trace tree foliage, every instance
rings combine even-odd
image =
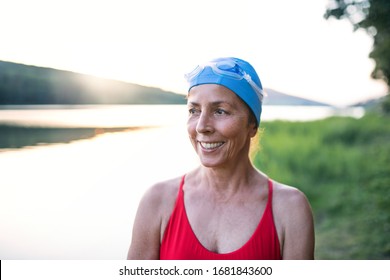
[[[369,56],[371,58],[375,61],[375,67],[372,73],[372,77],[376,79],[381,79],[385,81],[390,88],[390,0],[329,0],[329,5],[324,16],[327,19],[333,17],[337,19],[341,19],[346,18],[351,22],[355,30],[359,28],[365,29],[373,38],[373,48]],[[387,95],[387,104],[384,104],[388,111],[390,111],[390,99]]]

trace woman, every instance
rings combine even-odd
[[[188,95],[188,122],[187,128],[190,140],[201,162],[198,168],[180,177],[154,185],[144,196],[139,206],[134,224],[131,245],[128,254],[128,259],[314,259],[314,228],[311,208],[304,194],[295,188],[273,181],[253,166],[249,158],[249,153],[251,140],[257,133],[259,127],[263,92],[261,82],[252,66],[246,61],[235,58],[219,58],[196,68],[192,73],[186,75],[190,85]]]

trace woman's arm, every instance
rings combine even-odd
[[[131,244],[128,253],[127,259],[132,260],[144,260],[159,259],[160,243],[161,221],[161,211],[160,206],[161,197],[159,194],[158,188],[155,186],[149,190],[145,194],[140,203],[137,212],[134,222]]]
[[[314,251],[315,241],[313,215],[309,202],[303,193],[294,188],[291,188],[287,191],[288,195],[284,198],[285,205],[284,218],[283,216],[284,226],[284,235],[282,255],[284,259],[314,259]]]

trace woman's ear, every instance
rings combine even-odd
[[[257,124],[258,123],[254,122],[250,124],[250,129],[251,129],[250,133],[250,137],[252,138],[257,134],[258,128]]]

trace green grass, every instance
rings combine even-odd
[[[335,117],[323,120],[310,122],[284,122],[280,121],[266,122],[262,124],[263,133],[260,141],[261,147],[258,153],[254,157],[254,164],[275,180],[294,186],[302,190],[307,196],[311,203],[315,217],[316,235],[316,259],[390,259],[390,118],[376,114],[368,114],[360,119]]]

